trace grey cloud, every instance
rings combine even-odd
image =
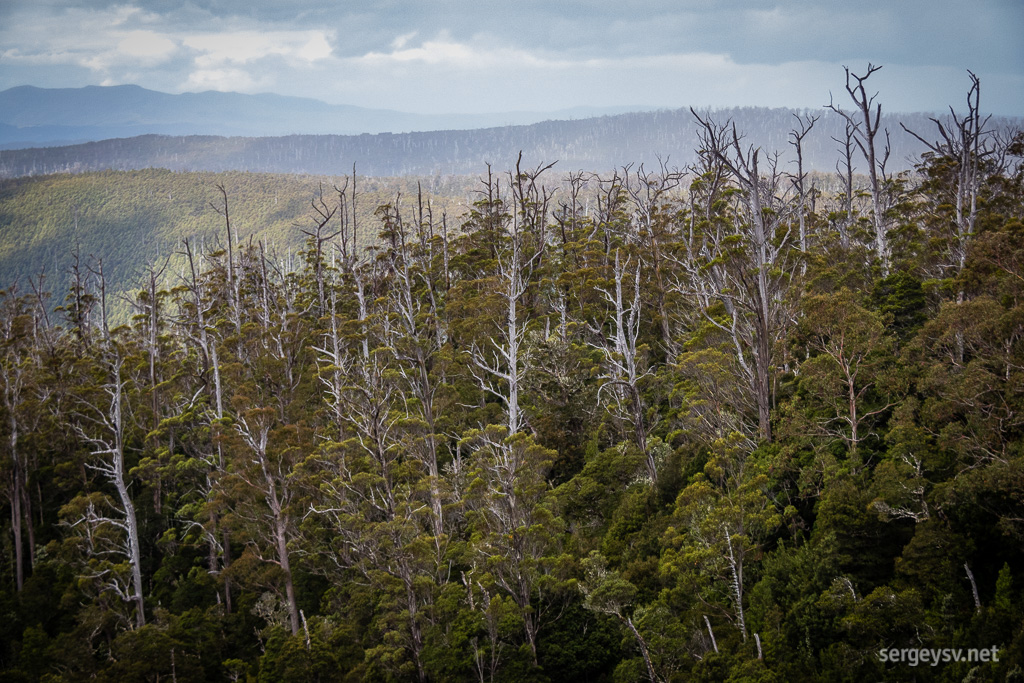
[[[823,103],[829,89],[841,88],[841,63],[863,68],[867,61],[887,65],[877,82],[905,100],[899,106],[941,108],[941,91],[959,95],[964,68],[976,70],[985,82],[1000,83],[1003,107],[1024,109],[1024,93],[1011,91],[1022,80],[1024,7],[1020,0],[841,0],[572,0],[568,2],[461,0],[360,2],[213,0],[0,0],[0,55],[40,54],[40,60],[0,59],[0,86],[137,82],[145,87],[173,91],[208,86],[241,89],[267,88],[334,101],[395,108],[506,108],[509,103],[548,109],[583,104],[645,104],[682,107],[698,96],[717,95],[725,103],[761,104],[756,98],[786,98],[802,107]],[[113,55],[97,56],[98,47],[67,41],[69,18],[123,8],[127,4],[143,11],[124,18],[123,30],[148,30],[177,41],[180,50],[148,68]],[[264,60],[221,65],[184,37],[323,30],[334,53],[328,58],[300,63],[273,54]],[[76,57],[49,68],[40,62],[47,50],[71,50]],[[457,56],[465,52],[505,71],[486,75]],[[748,83],[767,74],[778,79],[776,90],[758,92]],[[930,77],[946,80],[914,88],[912,80]],[[397,37],[407,36],[402,55],[392,55]],[[370,53],[380,56],[372,63],[359,60]],[[731,83],[715,83],[713,77],[738,79]]]
[[[394,37],[417,30],[422,38],[444,32],[461,41],[483,34],[522,47],[583,56],[658,54],[685,51],[727,53],[740,62],[755,63],[869,57],[878,62],[960,64],[969,59],[976,62],[976,68],[1024,63],[1024,42],[1018,38],[1024,27],[1024,5],[1018,0],[860,0],[793,0],[774,2],[759,0],[623,0],[490,2],[477,0],[383,0],[379,2],[324,2],[320,0],[279,0],[269,3],[246,0],[193,0],[183,5],[173,0],[138,0],[134,5],[165,18],[168,27],[199,29],[221,19],[243,24],[297,28],[330,28],[337,34],[337,47],[342,56],[386,47]],[[67,4],[48,1],[47,6],[94,8],[122,5],[124,0],[73,0]],[[13,6],[30,0],[14,0]]]

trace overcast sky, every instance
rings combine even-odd
[[[1001,114],[1024,116],[1024,0],[570,0],[432,0],[337,1],[325,0],[129,0],[0,0],[0,89],[26,84],[52,88],[131,83],[166,92],[215,90],[307,96],[335,103],[427,113],[553,110],[582,105],[821,107],[831,92],[845,97],[843,65],[862,73],[868,62],[885,65],[870,81],[886,111],[938,111],[962,103],[968,84],[967,68],[982,77],[982,109]]]

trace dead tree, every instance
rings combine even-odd
[[[111,514],[101,514],[91,503],[83,516],[73,524],[90,528],[113,527],[121,532],[119,543],[105,552],[128,564],[129,577],[125,580],[115,568],[104,569],[94,577],[102,581],[102,589],[114,593],[122,600],[135,606],[135,627],[140,628],[145,625],[144,591],[141,570],[140,536],[134,505],[130,492],[125,457],[125,395],[126,381],[122,378],[123,356],[113,343],[108,345],[102,361],[107,373],[107,380],[99,388],[98,397],[94,400],[83,400],[74,429],[83,440],[90,445],[95,460],[87,466],[100,474],[117,492],[117,502],[111,504]]]
[[[424,220],[422,195],[420,195],[417,240],[409,240],[397,204],[383,214],[387,231],[395,235],[395,247],[388,253],[388,266],[391,274],[387,305],[395,323],[385,328],[386,341],[398,362],[398,372],[403,379],[409,393],[417,398],[414,418],[421,420],[425,428],[420,436],[414,440],[414,445],[430,476],[430,499],[435,543],[439,544],[444,532],[443,503],[440,488],[440,473],[438,461],[437,417],[435,407],[439,387],[431,373],[434,354],[443,345],[446,332],[438,314],[438,304],[430,274],[429,252],[432,242],[433,223],[429,216]],[[426,294],[426,302],[420,292]]]
[[[214,319],[214,303],[207,290],[205,279],[200,272],[201,264],[189,241],[185,240],[183,244],[188,266],[187,277],[183,277],[188,298],[182,302],[182,310],[178,317],[186,334],[199,348],[208,392],[212,394],[213,404],[213,439],[216,452],[210,465],[214,478],[225,473],[225,462],[222,439],[218,433],[224,421],[224,393],[218,348],[217,329]],[[226,569],[231,563],[230,536],[227,527],[218,529],[218,519],[215,511],[210,521],[211,529],[207,530],[209,545],[209,571],[219,572],[218,554],[222,554],[221,562]],[[225,607],[229,613],[232,607],[230,580],[225,579]],[[212,489],[212,478],[208,476],[207,487]]]
[[[219,206],[210,201],[210,206],[220,215],[224,218],[227,243],[227,290],[230,310],[232,314],[236,332],[240,332],[242,325],[240,303],[241,297],[240,278],[235,271],[235,245],[238,241],[235,227],[232,223],[229,207],[228,194],[223,184],[216,184],[216,188],[222,196],[222,204]]]
[[[799,259],[793,257],[793,235],[785,216],[789,208],[781,198],[779,191],[780,175],[772,158],[767,161],[767,173],[761,174],[760,149],[741,145],[742,138],[733,124],[720,125],[693,112],[700,126],[701,154],[710,168],[720,164],[728,173],[728,178],[738,190],[735,216],[715,216],[699,231],[694,231],[684,242],[680,265],[682,270],[677,286],[681,293],[695,298],[707,321],[725,335],[735,351],[740,374],[753,395],[758,417],[758,433],[763,440],[771,441],[772,376],[778,347],[791,320],[787,291]],[[712,312],[719,302],[724,308],[725,316]]]
[[[16,590],[20,593],[24,584],[24,553],[23,530],[27,525],[31,537],[32,527],[31,513],[27,514],[30,504],[28,492],[28,467],[20,446],[23,427],[22,413],[28,386],[30,368],[25,351],[23,323],[26,317],[24,309],[24,299],[18,296],[16,286],[0,293],[2,306],[0,310],[0,339],[2,346],[0,360],[0,398],[7,420],[7,445],[10,470],[6,489],[11,505],[11,521],[13,534]],[[31,556],[33,543],[30,537],[29,550]]]
[[[855,222],[854,203],[854,173],[855,169],[853,161],[854,149],[854,126],[846,119],[844,127],[844,136],[840,138],[831,138],[840,145],[840,158],[836,163],[836,173],[843,189],[840,195],[840,208],[834,221],[835,226],[839,236],[841,248],[846,249],[850,248],[851,230]]]
[[[327,478],[319,488],[319,498],[309,511],[324,520],[334,536],[326,559],[341,569],[358,571],[367,581],[376,582],[385,574],[400,582],[401,589],[395,593],[407,626],[406,646],[417,669],[419,680],[427,680],[422,654],[425,641],[418,612],[427,598],[421,579],[439,567],[435,557],[426,558],[417,549],[425,532],[422,502],[410,493],[417,483],[406,480],[403,426],[407,421],[403,389],[393,378],[395,373],[388,354],[377,348],[368,357],[344,348],[335,328],[326,337],[324,346],[318,349],[326,402],[338,423],[344,443],[337,445],[337,453],[317,461]]]
[[[510,435],[520,431],[522,424],[519,394],[526,372],[525,357],[523,349],[527,322],[519,309],[519,301],[528,287],[520,257],[521,240],[513,237],[513,247],[510,255],[500,260],[498,277],[500,283],[505,315],[504,323],[496,337],[490,340],[492,349],[484,349],[474,345],[471,351],[471,371],[482,389],[502,401],[506,409],[506,426]]]
[[[874,232],[874,248],[881,264],[883,276],[888,275],[890,266],[889,222],[887,214],[892,204],[890,184],[891,179],[885,169],[891,151],[888,130],[881,128],[881,104],[875,102],[878,93],[868,96],[865,85],[870,76],[882,68],[869,63],[865,75],[853,74],[848,67],[844,67],[846,75],[846,90],[857,109],[857,116],[845,111],[832,101],[827,105],[829,109],[841,116],[852,128],[854,142],[868,164],[869,189],[872,203],[872,221]],[[879,132],[884,136],[884,146],[879,150]]]
[[[298,633],[300,625],[288,544],[294,532],[294,522],[289,509],[295,490],[289,479],[291,472],[290,463],[269,447],[269,436],[275,421],[273,408],[256,408],[237,415],[234,427],[247,449],[244,465],[235,469],[233,474],[255,494],[263,499],[263,504],[257,503],[250,509],[235,509],[238,517],[250,516],[254,537],[272,547],[272,555],[264,556],[260,547],[251,545],[261,560],[278,566],[282,571],[292,636]]]
[[[519,392],[526,373],[526,360],[523,349],[527,322],[520,309],[520,302],[530,285],[530,277],[535,265],[542,255],[542,244],[532,249],[526,228],[535,227],[541,222],[546,211],[548,195],[541,191],[542,202],[537,202],[537,195],[525,192],[523,187],[537,188],[537,177],[551,166],[540,167],[532,173],[524,174],[517,166],[517,176],[514,180],[515,192],[521,215],[513,217],[508,235],[509,249],[497,255],[498,265],[497,279],[503,304],[504,320],[497,335],[490,340],[492,349],[485,349],[475,345],[471,350],[471,371],[484,392],[493,395],[505,404],[507,417],[506,424],[509,436],[515,434],[523,427],[519,398]],[[494,205],[493,190],[489,184],[489,206]]]
[[[969,243],[975,232],[978,212],[978,198],[984,179],[983,173],[988,159],[996,153],[991,144],[991,132],[985,129],[990,117],[982,117],[980,113],[980,79],[973,73],[968,71],[972,83],[966,96],[967,111],[961,118],[950,106],[950,121],[946,124],[936,118],[931,118],[937,129],[938,139],[930,140],[901,124],[904,130],[922,142],[937,160],[946,160],[953,164],[952,175],[945,189],[954,211],[954,224],[948,247],[951,262],[942,266],[956,274],[962,271],[966,262]],[[963,301],[963,291],[958,293],[958,301]]]
[[[667,297],[668,290],[665,269],[665,260],[662,254],[662,243],[666,238],[671,239],[671,235],[666,235],[665,206],[672,192],[681,184],[684,174],[676,170],[670,170],[663,161],[658,173],[648,172],[642,164],[632,177],[625,171],[625,189],[632,201],[633,209],[633,220],[636,225],[638,240],[645,240],[644,249],[649,255],[655,288],[654,295],[662,337],[667,356],[671,361],[678,355],[679,347],[671,328]]]
[[[800,249],[805,255],[808,251],[808,239],[806,223],[807,209],[806,204],[808,193],[806,185],[807,174],[804,169],[803,158],[803,142],[819,118],[819,116],[807,116],[803,117],[796,115],[798,127],[790,132],[790,143],[794,148],[796,154],[797,174],[791,177],[791,183],[797,194],[798,204],[797,209],[798,213],[799,241]],[[806,264],[802,264],[802,271],[806,271]]]
[[[110,340],[110,334],[107,301],[107,285],[104,272],[102,259],[92,257],[86,269],[92,274],[96,281],[98,290],[98,296],[97,300],[99,305],[100,329],[103,341],[106,342]]]
[[[323,197],[323,188],[321,184],[317,194],[310,202],[314,214],[312,218],[315,227],[311,230],[302,228],[302,233],[306,235],[312,251],[307,257],[312,260],[317,292],[317,311],[319,316],[324,313],[326,301],[325,296],[324,246],[344,231],[344,225],[337,231],[327,233],[326,228],[338,210],[340,206],[328,206]]]
[[[633,271],[632,296],[628,303],[623,294],[623,282],[629,267],[629,258],[622,262],[616,249],[613,274],[614,291],[599,289],[612,310],[611,326],[606,335],[602,330],[605,325],[595,326],[594,330],[601,338],[601,347],[605,361],[604,383],[598,393],[599,398],[606,389],[613,397],[608,407],[621,420],[631,425],[636,444],[643,455],[646,468],[651,481],[657,483],[657,470],[653,455],[648,444],[648,431],[647,407],[641,393],[641,382],[653,373],[642,368],[638,345],[642,306],[640,295],[641,266],[638,262]]]
[[[151,262],[146,265],[145,289],[136,297],[128,299],[128,303],[138,312],[138,319],[142,323],[148,366],[148,373],[152,420],[152,429],[156,429],[160,421],[159,378],[158,379],[161,346],[160,335],[163,324],[162,315],[162,301],[167,293],[160,288],[161,281],[171,258],[167,257],[160,267]]]

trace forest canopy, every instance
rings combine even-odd
[[[825,189],[801,167],[785,170],[730,122],[698,113],[698,162],[684,170],[630,166],[608,174],[568,173],[520,158],[508,171],[484,168],[465,213],[449,215],[427,191],[390,198],[363,196],[353,182],[308,188],[300,249],[289,260],[267,239],[238,239],[239,194],[220,184],[201,208],[217,219],[218,242],[187,239],[143,267],[119,321],[109,287],[112,258],[76,260],[58,292],[28,274],[0,295],[0,376],[5,566],[0,587],[0,662],[5,680],[611,681],[1016,680],[1024,663],[1024,140],[989,131],[972,87],[967,115],[914,132],[930,146],[913,172],[891,174],[870,97],[850,117],[836,172]],[[891,648],[996,649],[999,661],[953,661],[918,667],[878,656]],[[790,138],[796,152],[815,118],[802,117]]]

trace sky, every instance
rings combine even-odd
[[[0,90],[19,85],[54,87],[133,84],[170,93],[212,90],[304,96],[334,103],[421,113],[475,113],[513,111],[553,111],[577,106],[712,107],[751,106],[821,108],[833,95],[840,104],[846,102],[844,66],[861,75],[870,63],[883,66],[868,82],[886,111],[945,111],[950,104],[961,111],[969,83],[968,68],[981,78],[983,111],[1024,117],[1024,0],[557,0],[275,0],[126,0],[0,0]]]

